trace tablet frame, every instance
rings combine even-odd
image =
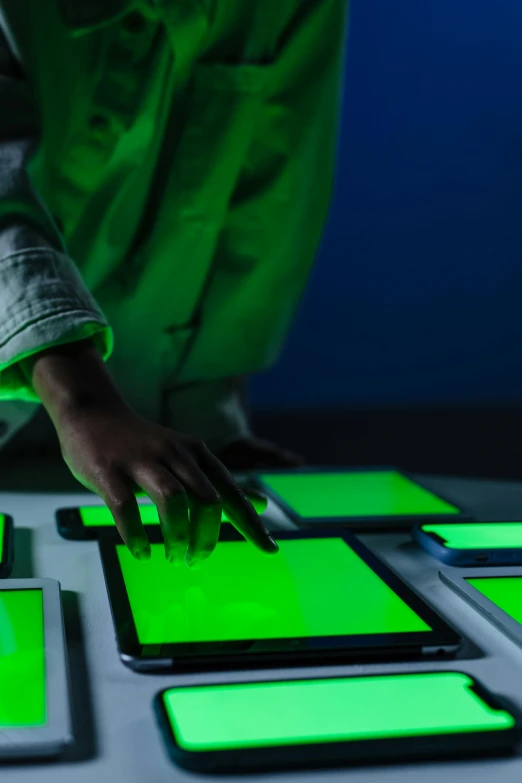
[[[275,540],[341,538],[433,631],[409,633],[252,640],[143,645],[139,642],[115,546],[123,544],[118,534],[107,534],[98,541],[120,656],[123,662],[135,671],[223,669],[289,665],[294,666],[348,661],[404,659],[456,654],[461,644],[461,637],[433,608],[355,537],[342,528],[317,531],[283,531],[274,533]],[[244,541],[243,537],[231,526],[222,526],[220,541]],[[148,529],[150,543],[163,543],[161,531]]]
[[[439,571],[439,577],[443,583],[449,587],[462,597],[488,620],[520,646],[522,646],[522,625],[501,609],[488,598],[467,582],[468,579],[481,578],[516,577],[522,579],[522,567],[507,566],[507,567],[472,569],[446,569]]]
[[[435,533],[427,532],[422,529],[424,525],[433,524],[441,524],[451,526],[455,522],[424,522],[414,526],[412,530],[412,537],[425,551],[443,563],[455,567],[469,567],[480,568],[482,564],[488,568],[502,566],[522,566],[522,547],[510,548],[457,549],[446,546]],[[474,521],[473,524],[499,524],[493,520],[484,522]],[[521,521],[502,521],[501,524],[517,524],[522,525]]]
[[[413,735],[404,737],[317,743],[266,746],[250,748],[202,751],[187,750],[178,744],[175,728],[171,725],[163,697],[167,692],[196,686],[176,686],[163,689],[154,696],[153,710],[169,756],[175,764],[194,772],[207,773],[267,770],[280,770],[337,766],[354,764],[411,761],[426,758],[455,758],[484,756],[512,752],[522,736],[522,722],[520,713],[509,700],[492,693],[473,675],[459,670],[449,670],[470,678],[474,684],[472,689],[488,704],[494,708],[509,712],[515,720],[515,726],[509,729],[426,735]],[[359,679],[365,676],[393,676],[404,677],[419,674],[435,674],[448,673],[448,669],[414,672],[384,672],[374,675],[347,675]],[[282,679],[265,681],[220,683],[204,683],[205,687],[278,682]],[[336,680],[348,677],[330,676],[323,678],[299,678],[300,682],[314,679]]]
[[[0,729],[0,761],[19,759],[53,757],[63,752],[73,741],[72,724],[69,694],[68,666],[60,587],[59,581],[50,579],[15,579],[0,581],[0,591],[42,590],[43,600],[45,672],[47,695],[47,722],[45,726]]]
[[[4,528],[2,554],[0,561],[0,579],[8,578],[10,575],[12,570],[14,559],[14,526],[13,519],[10,515],[0,512],[4,518]]]
[[[397,468],[388,466],[344,467],[311,467],[307,467],[292,470],[280,469],[258,471],[253,475],[252,480],[257,488],[275,502],[296,525],[303,529],[314,528],[320,525],[337,526],[345,527],[356,533],[366,533],[386,531],[392,532],[397,531],[410,530],[412,526],[420,521],[425,523],[441,521],[463,521],[472,519],[471,515],[464,510],[462,506],[439,493],[435,492],[413,476]],[[263,474],[280,475],[304,475],[322,473],[364,473],[366,472],[392,472],[397,473],[436,497],[458,509],[459,514],[389,516],[385,517],[327,517],[303,518],[261,478]]]

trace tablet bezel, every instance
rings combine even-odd
[[[357,539],[344,529],[278,532],[273,535],[276,540],[340,538],[423,620],[431,627],[431,631],[408,633],[277,639],[247,640],[220,642],[172,643],[143,645],[139,642],[115,546],[123,544],[119,535],[108,534],[99,540],[99,546],[110,604],[121,658],[128,665],[137,670],[166,669],[183,669],[248,667],[263,665],[303,665],[312,662],[331,662],[336,660],[377,658],[386,659],[454,654],[460,647],[461,639],[454,629],[422,598],[407,585]],[[231,526],[222,526],[220,541],[243,541],[242,536]],[[161,531],[148,529],[150,543],[163,543]]]
[[[403,737],[314,743],[302,743],[220,750],[193,751],[185,749],[179,744],[175,730],[170,721],[164,698],[169,691],[189,688],[195,685],[172,686],[158,691],[153,700],[153,710],[169,756],[174,763],[191,771],[209,773],[214,772],[287,769],[347,765],[367,762],[378,763],[394,760],[412,760],[430,757],[440,758],[488,755],[512,750],[522,737],[522,722],[520,712],[510,701],[491,692],[473,675],[457,669],[382,673],[370,676],[392,676],[405,677],[420,674],[440,674],[452,672],[466,676],[473,681],[472,689],[488,704],[496,709],[508,711],[515,720],[515,725],[509,729],[425,735],[412,735]],[[283,682],[279,679],[275,680],[245,682],[238,680],[228,683],[204,683],[206,687],[277,682]],[[331,676],[322,678],[295,678],[298,681],[347,679],[353,677],[359,679],[367,675],[348,675],[348,677]]]
[[[341,467],[337,466],[327,467],[308,467],[290,470],[286,469],[277,469],[257,472],[252,479],[259,490],[264,493],[276,503],[295,524],[304,529],[309,528],[314,528],[320,525],[337,526],[345,527],[356,533],[368,533],[374,531],[393,531],[410,530],[416,522],[431,523],[439,521],[464,521],[472,518],[461,506],[438,492],[434,492],[421,481],[406,472],[391,466]],[[303,518],[261,478],[263,474],[280,475],[298,474],[303,475],[322,473],[364,473],[366,472],[380,473],[385,472],[392,472],[397,473],[436,497],[458,509],[459,514],[421,515],[398,515],[382,517],[377,516],[359,517],[329,517]]]
[[[0,512],[4,519],[4,528],[3,539],[2,556],[0,560],[0,579],[8,578],[12,570],[14,558],[14,528],[13,519],[10,515]]]
[[[443,563],[454,567],[481,568],[481,563],[488,564],[488,568],[499,566],[513,566],[522,565],[522,547],[510,548],[504,548],[458,549],[446,546],[436,533],[424,531],[422,526],[432,524],[440,524],[450,526],[455,523],[444,521],[433,522],[423,521],[412,528],[412,538],[428,553]],[[494,521],[479,521],[475,520],[472,524],[499,524]],[[501,524],[517,524],[522,525],[521,521],[501,521]],[[458,520],[464,524],[469,524],[469,521]]]
[[[0,582],[0,591],[42,590],[43,601],[45,673],[47,694],[47,722],[45,726],[37,727],[5,728],[0,729],[0,760],[15,759],[36,758],[59,755],[73,740],[69,695],[68,668],[62,606],[59,581],[49,579],[14,579]]]
[[[466,581],[470,579],[479,578],[516,577],[522,579],[522,567],[507,566],[501,567],[450,569],[444,569],[438,572],[442,582],[452,589],[482,614],[487,620],[491,622],[518,644],[522,647],[522,625]]]

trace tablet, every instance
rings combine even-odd
[[[61,600],[59,583],[49,579],[24,579],[20,580],[4,580],[0,585],[0,759],[18,759],[59,755],[72,741],[72,735],[68,689],[67,663]]]
[[[504,568],[466,569],[450,569],[439,572],[441,580],[463,597],[486,617],[517,643],[522,646],[522,567],[502,567]]]
[[[466,516],[461,508],[422,486],[418,481],[395,469],[388,468],[354,469],[329,469],[318,468],[289,471],[277,471],[258,474],[257,481],[259,488],[277,502],[294,522],[301,527],[313,527],[321,524],[346,526],[357,532],[368,532],[372,530],[395,530],[410,529],[415,522],[465,518]]]
[[[281,551],[270,557],[256,549],[231,528],[223,529],[216,550],[198,571],[172,565],[166,560],[158,531],[151,528],[151,560],[139,563],[115,535],[105,537],[99,542],[121,659],[135,670],[190,668],[199,669],[270,665],[290,665],[372,658],[401,658],[455,653],[461,641],[456,633],[424,602],[348,531],[309,533],[302,531],[275,534]]]
[[[520,719],[510,704],[490,693],[471,676],[454,670],[335,678],[176,687],[163,690],[154,700],[155,713],[170,757],[179,765],[197,772],[218,772],[324,766],[362,762],[399,761],[423,757],[475,756],[512,751],[522,736]]]
[[[413,537],[429,554],[450,565],[465,567],[487,564],[492,566],[515,565],[522,565],[522,522],[474,522],[452,523],[433,523],[417,525],[412,530]]]
[[[10,516],[0,513],[0,578],[8,578],[12,570],[14,555],[14,545],[13,541],[14,537],[13,525],[13,521]]]
[[[115,521],[108,507],[102,504],[95,504],[76,507],[58,509],[56,513],[56,523],[59,534],[64,538],[71,540],[97,540],[109,528],[116,528]],[[144,526],[154,525],[159,527],[160,523],[158,512],[156,507],[151,501],[139,499],[138,503],[142,522]],[[266,510],[267,504],[266,498],[253,492],[246,492],[247,496],[258,513],[261,514]],[[226,511],[222,511],[222,523],[230,522]]]

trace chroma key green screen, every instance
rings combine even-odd
[[[245,542],[220,542],[213,554],[199,570],[172,567],[165,558],[163,545],[153,543],[150,561],[138,562],[123,544],[116,547],[140,644],[151,644],[258,639],[381,634],[430,631],[429,626],[339,537],[313,539],[279,540],[280,552],[270,557]]]
[[[283,474],[263,474],[258,478],[303,519],[338,518],[360,518],[369,517],[455,515],[461,512],[455,507],[396,471],[342,472],[293,473]]]

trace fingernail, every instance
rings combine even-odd
[[[202,563],[200,560],[196,559],[186,560],[186,565],[192,570],[197,570],[201,568]]]
[[[269,542],[273,545],[275,551],[279,551],[279,547],[276,541],[269,535],[268,534],[268,538]]]
[[[174,555],[167,556],[167,558],[170,564],[176,567],[182,566],[184,563],[183,557],[173,554]]]
[[[146,546],[146,547],[136,550],[134,553],[135,558],[140,561],[148,561],[151,557],[151,551],[150,546]]]

